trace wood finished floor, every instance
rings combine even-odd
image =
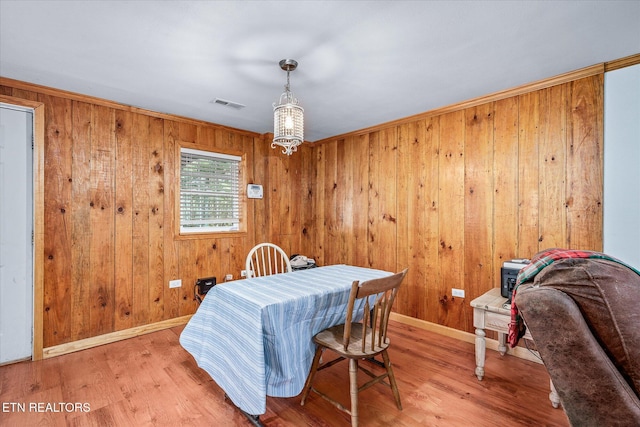
[[[37,362],[24,362],[0,367],[0,426],[251,426],[250,422],[224,399],[224,393],[178,343],[181,326],[123,341]],[[485,379],[479,382],[474,375],[474,345],[391,321],[389,326],[392,343],[390,354],[402,399],[403,411],[397,411],[390,389],[377,385],[360,394],[360,426],[569,426],[562,408],[554,409],[548,400],[549,379],[542,365],[509,356],[502,357],[495,351],[487,350]],[[350,426],[348,417],[323,399],[312,393],[303,407],[299,398],[267,398],[267,411],[260,419],[265,426]],[[315,386],[336,396],[348,406],[348,365],[341,363],[318,374]],[[64,412],[76,406],[68,404],[79,404],[83,411]],[[25,413],[20,410],[19,404],[24,405]]]

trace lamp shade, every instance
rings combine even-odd
[[[278,103],[273,105],[274,117],[274,138],[271,147],[281,146],[283,149],[283,154],[291,155],[304,140],[304,110],[300,105],[290,90],[289,81],[289,72],[293,70],[297,67],[297,62],[293,60],[282,60],[280,63],[281,68],[287,71],[287,83],[285,87],[285,92],[281,94],[280,98]]]

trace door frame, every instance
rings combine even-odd
[[[43,356],[43,322],[44,288],[44,152],[45,130],[45,105],[41,102],[22,99],[4,95],[0,95],[0,102],[33,109],[33,198],[33,319],[32,360],[41,360]]]

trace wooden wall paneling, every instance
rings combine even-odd
[[[410,268],[404,283],[402,292],[398,294],[394,307],[396,311],[416,318],[420,289],[415,286],[416,281],[412,280],[413,270],[423,268],[423,263],[411,258],[425,253],[418,248],[412,248],[414,242],[410,235],[410,230],[420,233],[418,228],[422,215],[410,210],[410,206],[413,207],[413,202],[409,199],[421,197],[416,185],[412,180],[414,174],[419,175],[415,178],[420,181],[421,170],[414,162],[420,163],[420,156],[416,159],[411,158],[411,145],[417,143],[416,129],[416,122],[398,125],[397,158],[397,180],[396,189],[397,199],[396,210],[397,214],[396,233],[397,244],[396,251],[398,264],[403,263]],[[394,271],[398,270],[398,266],[394,266]],[[411,251],[412,256],[408,255]]]
[[[443,325],[447,317],[447,304],[452,287],[464,288],[465,280],[465,192],[465,140],[464,111],[457,111],[445,114],[439,117],[439,135],[438,142],[439,160],[438,175],[439,191],[438,195],[439,205],[438,225],[439,243],[439,269],[438,273],[439,281],[432,291],[437,298],[430,297],[427,302],[427,321]]]
[[[353,242],[351,238],[351,231],[353,228],[353,201],[350,196],[353,191],[353,176],[354,172],[353,155],[352,147],[345,144],[345,139],[337,140],[336,149],[336,171],[335,194],[337,207],[335,221],[336,228],[335,233],[335,252],[338,262],[343,263],[352,264]]]
[[[179,178],[176,174],[176,149],[178,142],[183,140],[180,131],[180,124],[173,121],[165,120],[163,133],[164,137],[163,151],[162,156],[163,160],[162,164],[164,188],[163,211],[152,212],[152,216],[157,215],[163,218],[163,267],[164,275],[162,287],[162,293],[155,293],[151,303],[162,306],[163,319],[178,317],[179,313],[179,294],[175,292],[169,292],[168,282],[179,278],[179,262],[180,258],[178,242],[174,240],[175,227],[179,222],[179,211],[175,204],[176,186]],[[159,307],[153,307],[152,312],[160,311]]]
[[[539,126],[540,92],[533,92],[519,96],[519,113],[518,182],[518,256],[524,258],[530,258],[538,252],[539,224],[539,167],[538,163],[539,155],[539,137],[538,132]]]
[[[229,249],[229,258],[230,268],[229,273],[233,274],[235,279],[239,279],[244,266],[245,259],[248,252],[253,246],[254,238],[253,232],[256,227],[255,214],[256,216],[256,203],[264,204],[264,199],[255,200],[246,198],[246,187],[240,190],[245,198],[244,210],[241,213],[243,223],[247,234],[239,238],[234,238]],[[258,144],[260,140],[251,136],[246,135],[241,137],[241,145],[239,148],[245,155],[245,181],[248,183],[254,183],[255,175],[254,171],[256,159],[254,152],[254,145]]]
[[[231,274],[234,279],[239,279],[240,265],[232,265],[231,258],[232,248],[236,242],[242,243],[242,239],[229,237],[217,239],[217,243],[209,244],[204,247],[205,251],[201,269],[200,269],[198,277],[209,277],[211,271],[216,272],[216,276],[219,277],[220,281],[224,283],[226,274]],[[212,254],[217,251],[218,253],[217,258]],[[192,298],[193,296],[193,285],[192,288]]]
[[[406,267],[410,268],[403,293],[398,296],[397,310],[412,317],[425,318],[427,311],[427,301],[429,297],[429,290],[437,283],[438,245],[437,231],[438,227],[438,174],[437,139],[433,140],[433,126],[431,119],[398,125],[398,221],[397,225],[398,235],[398,264],[395,270],[400,271]]]
[[[205,126],[198,126],[196,139],[199,146],[214,150],[213,149],[216,147],[216,142],[219,141],[222,145],[222,129]]]
[[[174,244],[172,237],[174,228],[173,209],[175,193],[175,177],[172,169],[174,154],[165,147],[165,120],[152,117],[149,120],[149,137],[148,142],[145,146],[148,161],[147,165],[148,181],[146,188],[149,196],[148,205],[142,206],[147,210],[144,215],[148,216],[148,244],[149,249],[148,262],[149,284],[147,290],[147,309],[150,324],[165,319],[164,290],[169,283],[164,274],[174,274],[176,267],[176,256]],[[169,123],[168,128],[173,131],[173,125]],[[168,245],[168,254],[164,249]],[[145,302],[143,295],[141,305]]]
[[[114,331],[123,330],[134,326],[132,313],[134,289],[133,238],[133,170],[132,137],[133,126],[132,113],[116,109],[114,134],[115,140],[115,185],[114,189],[115,197],[115,241],[114,247],[115,251],[114,258],[115,265],[114,302]]]
[[[539,157],[538,162],[540,170],[539,175],[539,217],[544,219],[539,224],[538,251],[552,247],[566,247],[566,211],[565,207],[566,191],[566,136],[565,132],[567,103],[566,93],[567,85],[564,84],[545,89],[540,91],[539,146]]]
[[[299,149],[295,156],[291,158],[292,163],[289,167],[289,179],[291,179],[291,193],[289,197],[289,202],[291,217],[290,229],[291,241],[291,251],[297,253],[301,253],[301,236],[300,231],[302,227],[303,217],[303,211],[307,208],[304,197],[306,193],[303,178],[306,173],[303,167],[303,150]]]
[[[199,126],[195,124],[182,121],[176,121],[174,122],[177,126],[179,137],[180,142],[194,143],[194,144],[198,142],[198,132]]]
[[[493,235],[494,219],[493,215],[494,201],[493,193],[494,183],[493,158],[494,148],[493,143],[494,111],[493,102],[465,110],[465,240],[465,278],[464,289],[472,295],[482,294],[495,286],[493,262]],[[454,299],[449,310],[448,325],[464,326],[466,330],[471,330],[472,326],[471,310],[467,309],[468,303],[461,306],[464,300]]]
[[[236,132],[232,131],[228,129],[225,129],[227,136],[225,140],[227,145],[222,147],[239,151],[243,150],[244,144],[244,138],[247,136]]]
[[[314,246],[312,255],[318,265],[328,265],[325,255],[326,225],[326,205],[324,193],[325,189],[325,149],[327,144],[323,144],[314,147],[313,152],[313,158],[316,165],[314,169],[313,188],[314,198],[313,205],[313,222],[315,226],[313,231],[314,235]]]
[[[229,245],[228,252],[229,273],[233,274],[233,280],[241,279],[241,270],[245,270],[245,262],[247,253],[252,247],[249,243],[249,236],[243,237],[236,237],[232,239]]]
[[[305,166],[307,163],[308,154],[304,154],[309,151],[308,147],[302,146],[299,149],[295,158],[295,175],[293,183],[293,191],[291,197],[295,199],[294,204],[294,223],[292,224],[291,237],[292,252],[302,254],[308,254],[304,250],[303,236],[302,231],[304,227],[306,211],[311,205],[307,203],[308,191],[308,184],[309,176]]]
[[[234,150],[238,148],[235,139],[234,134],[227,129],[220,128],[211,130],[204,126],[198,126],[198,144],[203,144],[208,145],[212,150],[217,148],[221,149]],[[202,138],[206,135],[206,139]],[[213,139],[210,137],[213,136]]]
[[[269,156],[270,144],[266,141],[273,139],[269,133],[259,138],[254,145],[253,152],[254,161],[248,171],[250,175],[248,178],[248,183],[259,184],[263,186],[263,199],[249,199],[247,202],[254,213],[253,221],[249,221],[248,228],[249,238],[246,250],[245,257],[254,245],[263,242],[268,241],[270,234],[271,187],[269,172]]]
[[[363,135],[357,135],[349,138],[345,141],[351,146],[353,167],[353,189],[351,194],[352,212],[352,221],[351,240],[354,247],[352,250],[351,258],[354,265],[365,267],[369,266],[368,261],[368,246],[367,242],[368,230],[368,215],[367,211],[369,195],[369,149],[368,134]]]
[[[264,230],[262,240],[256,240],[256,244],[264,242],[271,242],[279,245],[279,240],[273,238],[280,235],[280,221],[279,217],[280,211],[280,195],[278,183],[278,173],[277,169],[279,163],[276,156],[274,156],[273,149],[265,152],[267,159],[265,174],[268,187],[263,187],[264,192],[269,192],[269,198],[268,203],[265,207],[266,219],[266,226]]]
[[[299,240],[297,234],[281,234],[270,240],[277,241],[279,245],[285,252],[289,257],[293,254],[300,254],[299,247]]]
[[[339,229],[338,231],[337,211],[342,208],[337,205],[338,200],[337,195],[337,141],[332,141],[324,146],[324,190],[323,188],[325,205],[324,214],[324,232],[325,236],[324,245],[324,252],[325,256],[324,265],[335,264],[341,262],[337,254],[338,246],[337,242]]]
[[[71,293],[71,316],[70,320],[71,334],[70,340],[74,341],[91,337],[90,320],[90,277],[91,253],[90,249],[92,237],[90,218],[91,207],[89,194],[91,170],[91,158],[92,106],[87,103],[72,100],[72,126],[71,219],[72,228],[71,261],[70,267],[72,276]]]
[[[43,346],[47,347],[53,343],[70,341],[71,337],[71,326],[68,320],[71,316],[71,287],[72,283],[71,268],[71,220],[67,218],[71,214],[72,166],[72,139],[71,102],[62,98],[40,95],[37,100],[45,105],[45,186],[46,190],[44,220],[45,227],[44,250],[45,254],[44,277],[45,290],[44,295],[44,329]]]
[[[150,124],[150,117],[139,114],[134,114],[132,120],[132,142],[131,153],[132,179],[131,183],[132,197],[132,249],[133,279],[132,314],[133,326],[145,325],[149,323],[150,297],[151,278],[155,273],[152,267],[151,251],[152,245],[151,241],[152,229],[150,225],[150,199],[155,196],[150,184],[151,159]]]
[[[332,264],[338,263],[347,262],[347,251],[345,247],[345,236],[347,224],[344,217],[351,208],[346,205],[346,197],[348,177],[351,172],[352,165],[345,157],[345,150],[344,139],[334,141],[331,145],[330,149],[325,152],[330,156],[330,173],[327,177],[327,182],[329,186],[327,189],[331,195],[330,204],[334,207],[330,211],[331,227],[330,225],[331,238],[327,244],[330,249],[333,261]]]
[[[168,292],[168,280],[183,278],[185,290],[193,279],[213,270],[220,280],[235,267],[242,269],[246,251],[258,241],[278,241],[290,248],[301,247],[321,265],[345,261],[393,271],[405,264],[423,265],[424,281],[411,273],[407,283],[412,295],[395,307],[431,322],[466,330],[470,328],[470,320],[458,306],[464,305],[485,288],[497,286],[499,265],[504,258],[531,256],[539,249],[564,240],[567,246],[594,249],[602,248],[602,73],[590,73],[573,82],[560,81],[484,102],[475,102],[472,111],[494,112],[492,126],[464,121],[465,112],[459,108],[408,119],[299,148],[297,155],[280,161],[268,142],[269,134],[258,136],[191,120],[160,115],[85,97],[43,89],[41,94],[24,84],[0,88],[1,92],[46,104],[44,315],[45,347],[94,336],[125,326],[117,305],[123,289],[114,287],[126,274],[119,268],[125,257],[119,242],[130,232],[133,292],[131,302],[134,326],[152,323],[191,312],[187,301]],[[192,241],[193,248],[183,249],[182,240],[175,240],[176,143],[230,147],[247,152],[247,180],[265,185],[265,199],[247,201],[247,236]],[[406,160],[405,145],[413,134],[424,134],[424,146],[430,147]],[[132,168],[130,209],[119,215],[117,208],[126,204],[126,179],[121,168]],[[430,239],[435,228],[439,251],[435,267],[429,267]],[[419,197],[433,200],[437,221],[425,210],[414,209]],[[447,300],[452,286],[466,289],[467,299]],[[296,211],[288,203],[293,197],[311,204]],[[487,275],[472,264],[479,260],[484,265],[494,263]],[[130,166],[119,164],[129,150],[124,144],[131,143]],[[181,265],[194,262],[187,279],[181,275]],[[429,143],[429,121],[439,125]],[[474,197],[464,193],[474,182]],[[438,186],[435,197],[430,196],[431,184]],[[132,214],[130,225],[120,217]],[[471,275],[479,275],[479,280],[464,281]],[[493,140],[492,144],[470,145]],[[429,167],[430,158],[438,167]]]
[[[282,153],[280,148],[271,149],[270,144],[273,135],[269,134],[266,140],[264,150],[262,155],[267,159],[265,175],[268,186],[264,186],[264,191],[269,193],[269,198],[266,202],[265,209],[267,227],[261,230],[261,240],[256,239],[256,243],[269,242],[279,245],[288,254],[299,253],[299,239],[297,232],[300,223],[299,192],[299,178],[298,153],[288,156]]]
[[[230,247],[234,240],[232,237],[222,237],[220,238],[212,239],[202,242],[205,245],[199,245],[198,249],[197,278],[206,277],[215,275],[220,282],[224,282],[226,274],[232,274],[230,263]],[[193,282],[190,286],[191,288],[191,297],[193,300]],[[186,314],[192,314],[193,312]]]
[[[521,257],[518,248],[518,167],[518,136],[519,132],[518,109],[518,96],[495,101],[494,110],[494,137],[493,160],[494,184],[493,190],[494,210],[493,238],[494,242],[493,270],[495,279],[493,284],[495,288],[500,285],[502,262]],[[482,295],[482,289],[476,289],[467,295],[468,300]]]
[[[299,252],[313,259],[315,244],[315,233],[312,231],[316,228],[314,221],[314,191],[315,193],[313,178],[316,174],[315,170],[316,164],[314,161],[314,150],[309,144],[304,144],[300,153],[301,157],[301,170],[305,172],[301,174],[300,191],[300,202],[302,206],[301,213],[301,223],[298,232],[300,240],[300,245]]]
[[[368,267],[378,268],[382,269],[381,263],[378,259],[381,249],[390,251],[395,249],[395,245],[384,247],[383,239],[377,240],[382,234],[380,223],[381,221],[381,206],[380,198],[382,175],[384,171],[380,164],[382,151],[380,147],[380,135],[379,131],[375,131],[369,134],[369,157],[368,161],[369,167],[369,180],[368,205],[367,209],[368,217],[368,237],[367,241],[368,263]]]
[[[114,331],[115,297],[114,275],[115,229],[114,187],[115,171],[114,116],[114,109],[94,105],[92,113],[92,138],[91,155],[90,202],[91,209],[90,216],[92,235],[90,250],[91,261],[90,276],[90,321],[92,337]]]
[[[277,158],[278,160],[278,198],[279,205],[277,218],[281,221],[279,225],[281,243],[286,253],[290,255],[294,251],[299,252],[297,237],[297,229],[299,225],[299,212],[300,206],[298,197],[299,193],[299,169],[297,163],[299,159],[298,152],[290,156],[279,154]]]
[[[180,256],[180,260],[178,268],[178,279],[181,279],[181,287],[175,288],[168,288],[168,283],[166,286],[165,297],[172,301],[177,299],[178,307],[178,315],[183,316],[192,313],[193,300],[195,280],[199,277],[199,271],[201,268],[202,258],[202,249],[204,246],[204,241],[200,239],[186,239],[177,241],[178,249]],[[223,280],[218,274],[218,278],[221,282]]]
[[[222,141],[216,141],[218,145],[216,145],[223,148],[240,151],[243,147],[242,138],[243,136],[239,134],[228,129],[223,129],[223,135],[226,135]]]
[[[206,241],[209,247],[214,244],[212,240],[192,239],[185,239],[177,242],[179,248],[180,260],[177,278],[182,280],[182,286],[178,288],[166,288],[165,296],[172,301],[177,297],[178,301],[178,315],[182,316],[193,313],[194,303],[193,298],[194,292],[193,288],[201,270],[203,269],[201,265],[204,261],[203,251],[206,256],[206,249],[202,250]],[[223,278],[216,274],[213,274],[218,276],[218,279],[221,283]]]
[[[420,302],[418,306],[417,317],[423,319],[427,317],[430,309],[428,300],[437,301],[437,292],[434,291],[440,282],[439,272],[440,268],[439,250],[440,246],[439,230],[440,212],[439,189],[439,164],[440,160],[439,143],[439,117],[427,118],[424,124],[424,145],[423,149],[424,155],[422,168],[425,172],[424,181],[421,185],[424,189],[423,202],[417,204],[416,209],[423,212],[425,216],[423,223],[424,229],[421,236],[424,241],[425,262],[423,267],[424,275],[417,274],[418,286],[422,289]]]
[[[47,95],[41,95],[37,92],[32,91],[18,88],[14,88],[13,90],[13,94],[12,96],[32,101],[37,101],[40,99],[49,99],[51,98],[46,98]],[[40,98],[40,97],[44,97],[45,98]]]
[[[276,158],[276,163],[277,189],[277,214],[273,218],[278,220],[278,234],[275,238],[278,243],[289,256],[297,245],[295,242],[294,229],[297,222],[296,214],[298,209],[293,205],[296,203],[294,180],[296,175],[295,160],[297,158],[296,154],[289,156],[279,153]]]
[[[281,229],[281,215],[282,197],[285,197],[283,189],[279,180],[279,169],[281,166],[281,159],[278,157],[281,153],[276,149],[266,153],[268,160],[266,174],[268,177],[269,188],[263,188],[264,192],[269,191],[270,195],[267,218],[268,218],[268,224],[267,233],[264,241],[274,243],[280,246],[281,244],[279,237],[282,234]],[[255,243],[262,243],[261,240]]]
[[[396,164],[397,158],[397,127],[376,131],[370,135],[369,146],[370,187],[369,198],[369,243],[368,248],[371,267],[389,271],[395,271],[397,264],[397,196],[396,192],[397,174]]]
[[[569,125],[567,164],[567,221],[568,243],[571,248],[589,250],[602,251],[603,231],[603,211],[602,207],[603,187],[603,93],[604,78],[602,74],[574,81],[570,85],[571,112],[568,117]]]

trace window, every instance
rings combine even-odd
[[[240,211],[241,167],[242,156],[232,155],[198,150],[187,148],[180,148],[180,234],[240,231]]]

